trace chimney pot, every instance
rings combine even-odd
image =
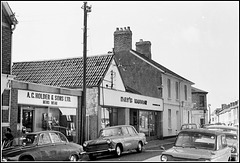
[[[119,31],[119,28],[116,28],[117,31]]]

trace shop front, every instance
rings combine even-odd
[[[101,88],[100,91],[101,118],[101,127],[103,128],[109,126],[119,125],[124,124],[129,124],[134,126],[138,132],[145,133],[148,140],[162,137],[162,122],[163,100],[160,98],[155,98],[127,92],[114,90],[113,89]]]
[[[12,127],[15,120],[16,125],[17,135],[21,135],[24,130],[27,132],[31,132],[47,130],[56,130],[61,132],[66,135],[69,141],[78,142],[77,132],[78,126],[77,122],[79,118],[78,117],[78,112],[80,96],[76,96],[76,91],[69,91],[69,90],[64,93],[64,91],[58,91],[63,88],[52,88],[47,91],[46,86],[42,85],[39,89],[34,90],[30,89],[25,90],[23,89],[13,89],[15,90],[13,94],[17,95],[17,105],[13,104],[12,110],[16,109],[12,113],[17,115],[11,117],[17,117],[16,120],[11,119]],[[61,93],[54,93],[56,92],[63,92]],[[27,84],[31,85],[30,83]]]

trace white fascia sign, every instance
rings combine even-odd
[[[117,107],[134,108],[139,109],[150,110],[159,111],[163,111],[163,101],[161,98],[157,98],[146,96],[135,94],[127,92],[104,88],[100,88],[100,105],[104,107],[104,106]]]
[[[77,108],[77,104],[78,104],[77,100],[77,96],[73,96],[58,94],[54,94],[43,92],[39,92],[27,90],[18,90],[18,104],[34,105],[41,106],[47,106],[58,107],[62,107]]]

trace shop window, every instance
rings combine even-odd
[[[149,111],[139,111],[139,132],[145,133],[146,136],[155,136],[156,132],[155,125],[156,121],[155,118],[155,112]]]

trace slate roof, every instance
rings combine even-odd
[[[184,78],[181,76],[170,70],[158,63],[151,59],[150,59],[143,54],[140,53],[136,51],[131,49],[131,51],[132,51],[139,56],[144,59],[148,61],[165,72],[166,72],[181,79],[182,79],[191,83],[194,84],[194,83],[190,81],[185,78]]]
[[[14,62],[12,68],[12,75],[17,76],[13,79],[17,80],[47,85],[62,87],[75,88],[81,88],[83,84],[83,58],[77,58],[64,59],[54,60],[35,61],[25,62]],[[111,62],[113,57],[112,53],[103,55],[95,56],[91,56],[87,57],[86,78],[86,87],[99,86],[101,79],[105,74]]]

